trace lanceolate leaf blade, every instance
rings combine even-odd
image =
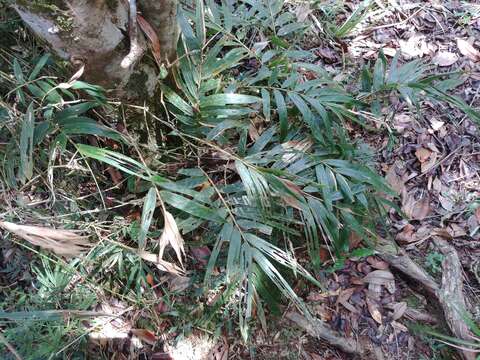
[[[21,167],[22,177],[28,180],[32,179],[33,173],[33,146],[34,130],[35,126],[34,121],[34,116],[33,103],[31,103],[28,108],[26,113],[23,119],[21,132],[20,137],[20,163]]]

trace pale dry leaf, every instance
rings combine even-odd
[[[431,118],[430,120],[431,128],[435,131],[437,131],[441,129],[445,123],[434,118]]]
[[[391,324],[392,327],[397,330],[403,332],[408,332],[408,328],[404,325],[396,321],[392,321]]]
[[[457,45],[459,50],[461,54],[467,57],[471,60],[475,62],[480,60],[480,51],[479,51],[472,46],[469,42],[463,39],[458,38],[457,41]]]
[[[405,60],[409,60],[417,57],[421,57],[426,54],[430,52],[429,46],[425,40],[425,36],[421,35],[414,35],[407,40],[408,41],[402,40],[399,41],[402,56]]]
[[[442,207],[443,208],[448,211],[452,211],[454,207],[454,203],[450,197],[449,196],[445,196],[439,195],[438,198],[438,200]]]
[[[163,258],[163,254],[166,247],[168,245],[172,246],[180,263],[183,267],[182,255],[185,255],[184,242],[174,218],[172,214],[165,210],[164,215],[164,219],[165,223],[163,232],[160,238],[159,245],[160,243],[160,250],[159,254],[160,258]]]
[[[61,83],[58,85],[57,84],[57,88],[63,89],[67,89],[71,88],[74,84],[83,74],[85,69],[85,65],[83,64],[76,73],[74,73],[67,83]]]
[[[450,66],[457,62],[459,58],[457,54],[451,52],[445,51],[440,51],[432,58],[432,62],[437,65],[443,67]]]
[[[170,273],[178,275],[180,275],[184,273],[184,271],[180,268],[174,264],[166,261],[162,260],[159,255],[151,253],[144,251],[137,251],[137,253],[140,257],[146,261],[151,262],[155,264],[159,270]]]
[[[407,309],[407,303],[405,302],[401,302],[393,304],[392,309],[393,311],[392,318],[394,321],[400,319],[405,313]]]
[[[417,200],[414,193],[412,192],[407,194],[404,200],[402,205],[402,209],[409,219],[416,220],[422,220],[426,218],[430,212],[430,196],[426,195]]]
[[[376,301],[368,297],[366,299],[367,306],[370,313],[372,317],[377,323],[382,324],[382,315],[380,311],[380,307]]]
[[[305,21],[312,10],[310,8],[310,4],[307,2],[306,2],[297,6],[297,7],[295,10],[295,14],[297,18],[298,22],[300,22],[300,23]]]
[[[364,282],[379,285],[384,285],[384,286],[388,283],[392,281],[394,281],[394,277],[392,273],[390,271],[386,270],[375,270],[366,275],[363,279]]]
[[[90,245],[88,241],[88,237],[79,235],[78,233],[73,231],[36,226],[23,225],[19,225],[9,222],[0,222],[0,227],[31,243],[32,244],[54,252],[59,255],[66,256],[75,256],[79,255],[88,249]]]
[[[398,51],[399,50],[391,47],[384,47],[382,48],[385,55],[389,57],[394,57]]]
[[[393,121],[393,126],[400,134],[404,133],[407,129],[411,128],[413,124],[412,117],[406,114],[402,113],[395,115]]]

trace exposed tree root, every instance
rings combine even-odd
[[[145,50],[145,46],[141,43],[140,38],[141,35],[138,30],[137,17],[137,9],[136,0],[129,0],[129,27],[130,47],[130,51],[124,58],[121,62],[121,68],[127,69],[131,67],[137,63],[142,57]]]
[[[428,273],[414,262],[403,249],[398,249],[397,254],[385,253],[381,254],[380,256],[393,267],[405,274],[422,285],[429,294],[435,296],[439,288],[438,284],[435,281]]]
[[[322,321],[318,319],[311,321],[298,313],[292,312],[286,313],[286,318],[298,325],[300,327],[304,329],[312,336],[325,341],[334,346],[347,353],[352,354],[360,355],[364,353],[364,349],[360,348],[360,343],[352,339],[345,338],[340,336],[333,331],[326,327]]]
[[[438,302],[441,307],[448,326],[454,336],[463,340],[471,341],[471,335],[467,325],[462,315],[462,311],[467,311],[463,291],[463,280],[461,264],[455,249],[444,240],[438,237],[434,237],[434,242],[439,248],[445,258],[442,264],[442,284],[440,286],[419,266],[412,260],[404,250],[398,249],[395,253],[391,251],[387,251],[379,255],[392,266],[403,273],[421,284],[430,295]],[[464,349],[459,350],[464,359],[471,360],[475,360],[475,353]]]
[[[442,266],[442,284],[438,294],[438,299],[443,309],[444,315],[448,325],[455,337],[468,341],[472,339],[470,331],[464,319],[464,315],[467,311],[466,304],[463,293],[463,277],[461,264],[456,250],[443,239],[439,237],[434,237],[434,243],[445,257]],[[468,360],[474,360],[476,357],[475,353],[467,350],[461,350],[463,357]]]

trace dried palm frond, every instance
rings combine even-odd
[[[137,253],[143,260],[154,263],[157,267],[159,270],[170,273],[178,275],[180,275],[184,274],[184,271],[180,268],[174,264],[161,259],[159,255],[144,251],[137,251]]]
[[[185,255],[184,242],[174,218],[172,214],[165,210],[164,216],[165,222],[164,230],[160,239],[160,248],[159,257],[162,258],[166,246],[169,245],[173,248],[180,263],[183,268],[182,254]]]
[[[82,236],[73,231],[36,226],[24,225],[19,225],[9,222],[0,221],[0,227],[9,232],[29,242],[34,245],[39,246],[47,250],[52,251],[58,255],[65,256],[76,256],[88,249],[90,245],[87,236]]]

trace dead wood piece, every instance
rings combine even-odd
[[[468,341],[472,340],[472,335],[464,319],[464,315],[467,311],[465,299],[463,293],[463,280],[462,267],[457,252],[448,242],[441,238],[436,236],[434,242],[444,256],[442,267],[442,285],[438,292],[438,299],[443,310],[446,321],[451,331],[457,338]],[[463,357],[468,360],[473,360],[477,357],[474,352],[463,349],[461,352]]]
[[[334,346],[347,353],[352,354],[357,354],[359,355],[363,353],[363,351],[360,346],[355,340],[342,337],[338,335],[333,331],[329,329],[325,326],[321,320],[316,319],[310,320],[298,313],[292,312],[286,313],[286,318],[298,325],[300,327],[306,330],[310,335],[325,341]]]

